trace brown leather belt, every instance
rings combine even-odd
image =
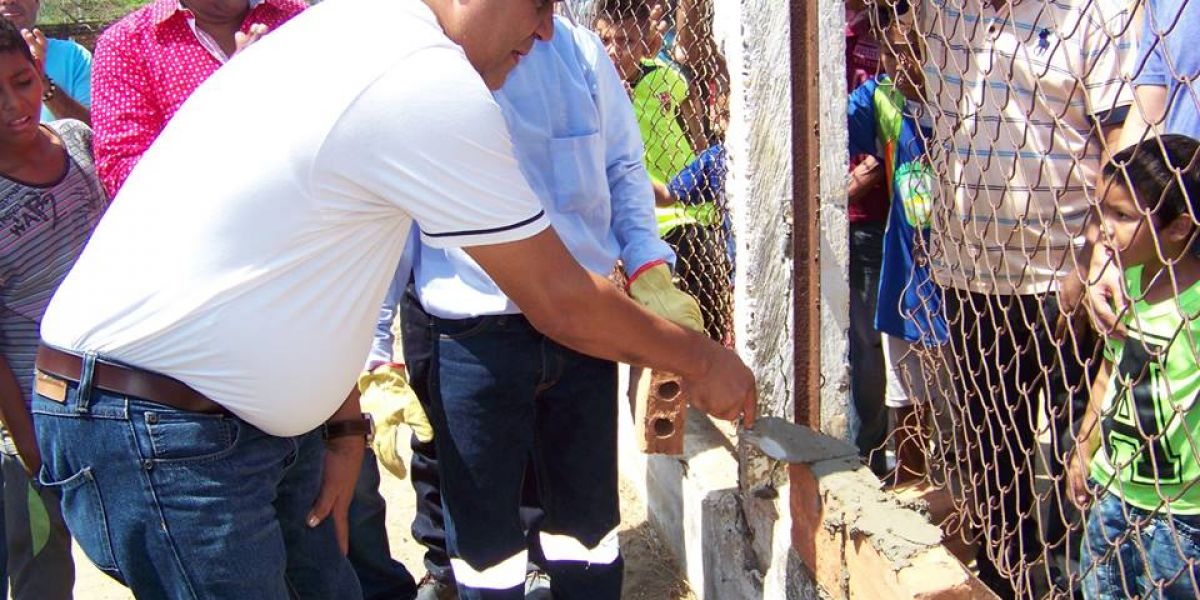
[[[225,408],[180,381],[167,376],[136,368],[97,359],[93,370],[92,385],[102,390],[166,405],[186,411],[205,413],[228,413]],[[80,379],[83,359],[78,355],[43,345],[39,346],[36,358],[36,367],[38,371],[57,378],[76,382]]]

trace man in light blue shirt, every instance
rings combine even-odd
[[[430,548],[425,560],[430,574],[444,584],[455,577],[461,598],[522,598],[527,558],[527,533],[517,510],[522,487],[534,478],[544,517],[532,542],[541,545],[554,594],[574,598],[619,598],[622,566],[615,532],[619,521],[616,458],[617,412],[617,364],[573,352],[537,332],[514,305],[464,252],[420,246],[415,253],[414,288],[401,303],[403,353],[413,388],[428,411],[435,435],[432,443],[414,439],[412,473],[419,500],[413,536]],[[613,273],[619,259],[630,278],[630,294],[654,313],[698,331],[704,326],[695,300],[674,287],[669,270],[676,257],[656,233],[652,188],[644,166],[641,136],[623,85],[596,35],[559,18],[551,41],[538,42],[495,96],[505,116],[523,173],[541,200],[559,236],[584,268],[602,276]],[[379,438],[393,444],[379,456],[385,465],[394,460],[394,423],[397,410],[382,405],[398,406],[406,388],[394,385],[400,365],[385,362],[370,369],[360,380],[364,409],[375,413]],[[385,306],[380,336],[385,339],[390,307]],[[408,278],[402,268],[397,283]]]
[[[1159,132],[1181,134],[1200,139],[1200,87],[1195,83],[1200,74],[1200,54],[1188,47],[1200,33],[1200,3],[1186,0],[1158,0],[1147,5],[1142,17],[1142,29],[1138,44],[1137,70],[1133,79],[1135,103],[1130,113],[1118,149],[1134,145],[1150,135],[1147,130],[1148,124],[1154,124]]]
[[[46,91],[41,116],[42,123],[60,119],[75,119],[90,124],[89,110],[91,102],[91,55],[88,50],[73,41],[48,38],[35,27],[41,0],[0,0],[0,15],[13,23],[24,35],[35,60],[42,65]]]

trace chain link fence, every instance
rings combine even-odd
[[[724,187],[726,160],[723,142],[728,119],[729,77],[712,35],[713,0],[569,0],[563,10],[580,24],[598,33],[626,85],[646,148],[645,161],[655,187],[658,232],[678,254],[675,271],[678,285],[699,300],[709,336],[718,341],[732,345],[732,300],[734,245]]]
[[[1200,598],[1200,405],[1200,277],[1197,235],[1200,211],[1200,168],[1196,141],[1176,133],[1198,135],[1200,62],[1187,44],[1200,30],[1200,4],[1192,0],[879,0],[867,3],[884,70],[873,98],[874,138],[892,189],[891,234],[885,243],[880,312],[899,319],[877,318],[889,352],[889,396],[913,404],[891,435],[899,479],[917,478],[951,496],[953,508],[941,523],[947,536],[966,543],[963,558],[1000,597]],[[1116,329],[1103,319],[1107,310],[1116,314]],[[856,126],[851,98],[851,145]]]

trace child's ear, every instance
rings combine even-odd
[[[1196,232],[1196,225],[1191,216],[1188,212],[1184,212],[1171,221],[1165,228],[1160,231],[1160,236],[1173,244],[1181,244],[1186,247],[1191,245],[1192,239]]]

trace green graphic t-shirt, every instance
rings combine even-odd
[[[1200,410],[1196,403],[1200,390],[1200,369],[1198,365],[1200,338],[1200,283],[1196,283],[1173,299],[1151,305],[1141,300],[1142,265],[1127,270],[1125,274],[1130,297],[1137,300],[1125,320],[1128,333],[1125,340],[1109,339],[1105,353],[1114,367],[1104,398],[1101,416],[1102,445],[1093,458],[1090,470],[1093,479],[1129,504],[1148,511],[1160,510],[1168,503],[1173,514],[1200,515],[1200,462],[1196,459],[1200,446]]]

